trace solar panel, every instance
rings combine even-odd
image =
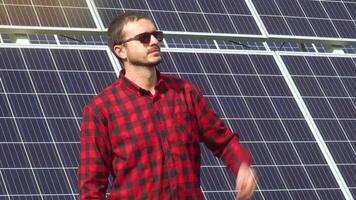
[[[269,35],[305,36],[331,38],[343,38],[356,39],[356,16],[355,11],[356,5],[356,1],[335,1],[313,0],[275,0],[271,1],[257,0],[251,0],[256,8]]]
[[[127,10],[137,10],[145,12],[151,15],[155,21],[159,29],[166,31],[200,32],[217,33],[232,33],[245,34],[262,35],[247,5],[244,1],[224,0],[220,1],[210,0],[176,0],[166,1],[150,0],[144,1],[134,0],[110,1],[94,0],[98,12],[105,27],[108,27],[109,22],[117,15]]]
[[[44,29],[54,29],[55,26],[57,29],[64,28],[73,28],[92,29],[93,31],[97,28],[95,21],[89,8],[86,0],[69,1],[67,0],[54,0],[50,1],[36,0],[2,0],[0,3],[0,28],[6,28],[10,30],[9,28],[32,27],[36,27]]]
[[[81,118],[81,109],[91,97],[116,79],[116,74],[111,59],[106,48],[55,48],[42,47],[32,48],[20,47],[22,48],[0,48],[1,55],[0,62],[1,66],[0,73],[0,101],[1,105],[0,112],[1,130],[2,130],[0,146],[1,151],[0,168],[0,199],[76,199],[78,195],[76,171],[79,163],[78,156],[80,148],[79,141],[79,129]]]
[[[311,131],[298,106],[272,54],[250,54],[233,53],[225,51],[209,51],[212,53],[193,53],[188,52],[169,52],[163,55],[164,62],[160,65],[162,71],[180,76],[198,85],[210,104],[219,115],[234,132],[240,133],[242,142],[250,148],[254,159],[254,166],[259,176],[258,190],[254,199],[344,199],[343,194]],[[234,199],[234,188],[235,184],[233,176],[220,161],[213,157],[211,153],[202,146],[203,150],[202,179],[202,188],[206,199]],[[173,64],[174,68],[164,68]]]
[[[356,193],[355,169],[356,156],[355,136],[356,124],[356,92],[355,88],[356,80],[356,61],[355,56],[339,56],[339,57],[324,55],[295,56],[289,55],[283,57],[293,79],[296,84],[311,115],[324,140],[344,179],[354,197]]]

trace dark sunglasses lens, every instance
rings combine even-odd
[[[151,33],[146,32],[141,34],[140,34],[138,38],[141,43],[145,43],[145,44],[150,42],[151,34]]]
[[[153,34],[155,38],[159,41],[162,41],[163,39],[163,32],[159,31],[155,32]]]

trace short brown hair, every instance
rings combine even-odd
[[[136,21],[142,19],[147,19],[153,21],[151,17],[142,12],[132,11],[128,11],[126,12],[121,14],[112,20],[108,28],[107,34],[108,38],[108,45],[110,48],[114,53],[115,54],[114,50],[114,46],[122,41],[124,36],[123,29],[124,25],[125,25],[129,22]]]

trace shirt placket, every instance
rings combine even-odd
[[[170,145],[168,137],[169,131],[166,124],[165,119],[165,114],[163,109],[164,103],[162,103],[162,98],[158,98],[161,100],[154,101],[154,109],[155,117],[157,120],[157,134],[159,137],[161,143],[161,147],[163,152],[164,158],[163,157],[164,165],[164,189],[163,193],[165,193],[169,192],[171,198],[168,199],[177,199],[178,197],[177,180],[177,172],[174,166],[174,161],[171,150],[171,145]]]

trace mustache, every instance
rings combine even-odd
[[[151,47],[148,51],[148,53],[153,53],[151,52],[159,51],[160,53],[160,46],[155,46]]]

